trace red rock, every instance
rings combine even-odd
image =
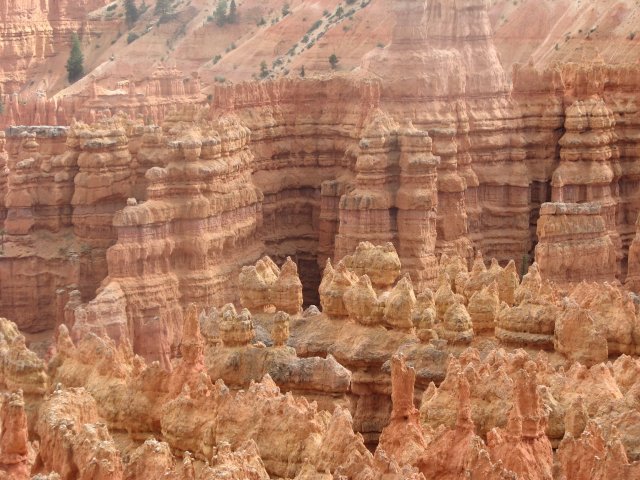
[[[29,441],[27,419],[22,391],[20,390],[4,396],[0,413],[2,424],[2,432],[0,436],[0,476],[5,475],[16,480],[28,479],[35,455],[34,449]]]

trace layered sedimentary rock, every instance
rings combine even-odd
[[[3,60],[3,74],[0,80],[3,88],[0,92],[10,98],[8,94],[17,93],[27,80],[27,73],[32,72],[61,50],[64,51],[70,42],[72,32],[88,30],[86,23],[88,13],[94,9],[102,6],[106,3],[100,0],[85,2],[57,2],[53,4],[35,4],[27,2],[17,2],[5,5],[0,13],[2,24],[2,42],[0,46],[0,54]],[[41,118],[39,123],[46,123],[46,118]]]
[[[614,130],[615,122],[613,112],[602,99],[590,99],[583,102],[576,102],[565,110],[565,134],[560,140],[560,163],[552,178],[552,200],[569,203],[598,202],[607,231],[620,257],[622,253],[620,249],[620,236],[617,230],[618,183],[621,172],[618,149],[616,145],[617,137]]]
[[[537,231],[539,243],[536,247],[536,261],[544,278],[558,283],[577,282],[582,280],[611,281],[615,279],[618,269],[616,254],[618,250],[610,236],[600,203],[577,204],[573,203],[548,203],[542,205],[538,222]]]
[[[498,311],[496,330],[496,337],[508,345],[533,347],[548,350],[553,349],[553,337],[555,329],[555,323],[560,310],[557,304],[557,299],[548,283],[542,280],[537,263],[534,263],[523,278],[522,282],[516,290],[514,295],[515,305],[511,308],[504,306]]]
[[[261,247],[236,257],[234,268],[255,262],[260,254],[268,253],[280,264],[289,255],[297,262],[307,304],[317,303],[316,285],[326,256],[343,256],[368,234],[375,243],[393,242],[416,287],[435,283],[435,252],[457,252],[469,260],[472,243],[499,260],[515,259],[518,271],[526,268],[536,236],[530,227],[537,224],[538,204],[554,196],[569,194],[576,180],[566,169],[585,160],[615,173],[608,185],[586,175],[584,182],[606,211],[605,224],[623,271],[626,245],[630,242],[628,219],[636,209],[632,155],[634,126],[631,107],[623,107],[636,71],[630,67],[559,67],[540,73],[532,66],[518,67],[514,75],[516,86],[512,97],[493,46],[484,3],[424,5],[419,2],[395,2],[398,23],[391,44],[368,55],[358,75],[320,79],[288,79],[210,88],[213,118],[232,111],[252,132],[252,182],[262,193],[262,226],[256,229]],[[110,152],[114,198],[104,198],[86,206],[83,180],[92,178],[94,166],[86,164],[77,175],[69,168],[59,175],[78,180],[77,204],[71,205],[78,246],[66,248],[72,261],[79,252],[78,273],[63,273],[64,280],[49,281],[39,297],[52,295],[56,288],[76,284],[88,302],[107,269],[98,244],[113,242],[113,229],[101,239],[87,237],[86,228],[90,217],[107,229],[109,216],[124,205],[122,186],[126,183],[131,206],[147,197],[145,171],[154,167],[164,168],[173,156],[167,151],[179,124],[194,121],[193,108],[139,111],[139,95],[167,96],[184,105],[200,101],[197,75],[186,84],[174,68],[159,67],[146,82],[123,82],[128,100],[116,108],[151,123],[165,123],[163,130],[131,121],[113,128],[127,133],[129,161],[120,132],[111,137],[103,126],[92,134],[98,143],[117,137],[116,145],[97,147]],[[103,86],[94,77],[83,94],[82,119],[114,123]],[[217,283],[219,304],[235,299],[231,289]],[[123,173],[119,161],[135,171],[129,180],[119,178]],[[155,327],[150,313],[148,327],[162,337],[163,320]],[[409,102],[422,102],[430,108],[407,111]],[[49,220],[64,224],[67,213],[57,213]],[[564,121],[568,129],[561,143],[557,134]],[[185,298],[181,305],[207,297],[200,294]],[[581,98],[598,92],[601,98],[584,103]],[[624,152],[617,155],[616,138],[623,138]],[[569,100],[566,116],[560,100],[564,94]],[[26,223],[16,217],[7,224],[24,227]],[[364,205],[372,198],[385,208]],[[443,71],[451,81],[438,82]],[[618,203],[621,215],[610,216]],[[99,215],[89,216],[87,212],[101,208]],[[405,64],[409,56],[415,60],[409,69]],[[376,223],[377,233],[364,232]],[[603,188],[614,193],[596,193]],[[14,295],[7,304],[20,300]]]
[[[556,65],[539,71],[532,65],[514,67],[514,96],[520,105],[531,136],[527,133],[528,168],[534,182],[531,187],[532,227],[537,223],[536,204],[549,200],[567,202],[597,202],[601,204],[607,230],[616,250],[618,269],[625,273],[628,249],[634,234],[638,208],[637,191],[637,170],[633,158],[635,147],[634,135],[637,130],[637,117],[635,105],[636,90],[632,81],[639,73],[636,65],[608,65],[595,61],[591,63],[573,63]],[[559,129],[564,125],[566,131]]]
[[[150,359],[160,359],[179,343],[182,319],[179,305],[194,301],[206,306],[237,298],[235,287],[236,272],[245,259],[260,255],[261,243],[255,234],[261,222],[261,193],[250,180],[252,155],[248,147],[249,131],[232,116],[221,117],[212,124],[204,122],[195,127],[184,121],[192,122],[197,112],[186,110],[174,114],[167,126],[169,157],[166,166],[150,168],[145,176],[149,183],[146,202],[128,205],[115,216],[114,225],[118,233],[118,242],[107,253],[109,272],[108,280],[117,282],[127,298],[127,311],[134,350]],[[232,244],[235,255],[224,247]]]
[[[181,479],[210,478],[230,472],[312,479],[328,470],[350,478],[420,479],[420,475],[459,479],[465,471],[488,478],[550,478],[554,460],[551,444],[578,453],[587,437],[571,444],[571,438],[581,438],[590,418],[602,431],[602,437],[618,442],[617,454],[609,458],[606,471],[635,472],[640,446],[635,427],[640,419],[635,407],[640,365],[632,357],[622,356],[608,366],[599,362],[581,332],[591,326],[607,352],[609,343],[621,351],[635,345],[635,323],[630,319],[632,302],[613,287],[599,284],[579,285],[564,302],[579,302],[585,306],[557,304],[556,332],[558,352],[534,356],[522,350],[461,351],[459,332],[473,332],[473,320],[464,307],[467,296],[454,292],[446,274],[441,285],[453,299],[441,319],[437,319],[438,296],[427,290],[416,295],[407,276],[398,278],[401,268],[392,247],[364,244],[335,267],[351,282],[346,288],[322,289],[321,298],[328,292],[342,293],[340,306],[347,312],[333,317],[312,307],[299,316],[270,311],[237,311],[232,304],[200,314],[196,304],[190,304],[183,315],[178,358],[168,353],[159,362],[145,363],[123,336],[118,344],[103,330],[78,330],[75,344],[65,324],[60,326],[55,351],[46,371],[37,361],[32,374],[10,385],[32,387],[31,402],[40,403],[35,428],[41,441],[33,472],[55,472],[69,478],[146,478],[155,471]],[[495,278],[507,269],[485,267],[480,255],[460,291],[471,289],[473,298],[492,290],[493,303],[499,295]],[[546,293],[535,264],[521,285],[511,294],[520,306],[540,295],[555,306],[557,301]],[[13,323],[4,322],[5,338],[18,340],[14,350],[27,359],[30,354]],[[125,457],[114,439],[126,432],[132,445]],[[579,468],[566,453],[554,459],[564,470]],[[32,389],[39,383],[56,386],[47,396],[44,389]],[[325,275],[331,282],[337,273],[329,263]],[[11,349],[0,352],[6,366],[11,358]],[[374,445],[382,431],[374,456],[364,445]],[[17,464],[30,466],[30,459],[22,454]],[[589,362],[590,367],[571,362],[573,358]],[[274,266],[263,260],[264,266],[275,276]],[[82,304],[74,308],[77,324]],[[164,443],[145,439],[161,435]],[[623,305],[629,312],[613,316]],[[501,312],[517,309],[503,304]],[[359,278],[346,264],[362,273]],[[482,287],[480,275],[490,283]],[[585,322],[581,311],[592,317]]]
[[[360,241],[365,240],[378,244],[392,242],[396,244],[404,267],[418,285],[426,285],[434,282],[436,271],[435,249],[437,196],[436,170],[439,160],[431,154],[432,142],[427,133],[416,130],[410,122],[398,128],[390,118],[377,111],[369,124],[365,127],[360,145],[360,152],[355,166],[356,176],[354,188],[341,197],[338,233],[336,237],[335,259],[340,259],[355,248]]]
[[[284,79],[211,88],[211,108],[167,105],[202,103],[196,76],[188,86],[174,69],[159,69],[144,86],[130,81],[112,105],[96,80],[76,98],[57,105],[92,124],[76,123],[58,139],[33,131],[10,136],[6,166],[0,173],[1,213],[4,222],[1,307],[31,332],[58,326],[47,369],[12,323],[1,323],[2,389],[25,391],[11,406],[17,423],[1,431],[17,449],[8,461],[0,451],[0,467],[72,478],[286,478],[311,479],[530,478],[548,479],[555,475],[634,478],[640,456],[637,359],[640,342],[635,298],[616,285],[602,283],[625,273],[624,257],[637,216],[633,94],[637,68],[560,67],[537,73],[532,65],[515,70],[516,94],[512,93],[491,41],[485,1],[433,2],[394,1],[398,21],[391,44],[368,55],[357,74],[318,79]],[[39,458],[33,471],[24,425],[31,425],[40,440]],[[50,107],[41,99],[32,113],[39,120]],[[105,110],[116,104],[137,120]],[[633,285],[636,259],[631,254],[629,285]],[[536,241],[536,262],[526,271]],[[40,319],[36,300],[48,306]],[[572,285],[584,279],[600,283]]]
[[[397,2],[395,6],[398,19],[391,44],[381,52],[372,54],[365,58],[363,68],[385,78],[381,91],[381,106],[394,115],[408,102],[425,103],[430,107],[414,111],[410,118],[417,127],[427,130],[434,140],[434,154],[442,157],[438,172],[438,192],[440,208],[438,218],[438,245],[440,250],[470,256],[468,238],[479,241],[486,240],[481,249],[501,258],[517,257],[528,251],[528,236],[520,231],[528,224],[528,181],[519,138],[510,133],[518,126],[512,120],[515,106],[508,97],[509,87],[494,48],[485,3],[478,1],[463,5],[448,3],[428,5],[417,2]],[[506,173],[494,175],[499,170]]]
[[[64,151],[64,130],[43,129],[37,133],[27,131],[9,135],[9,156],[7,164],[3,214],[5,218],[2,239],[3,256],[0,267],[0,281],[2,285],[0,300],[3,311],[17,320],[22,328],[33,331],[44,330],[55,325],[55,289],[78,281],[79,267],[72,243],[66,234],[71,226],[71,204],[76,152]]]
[[[114,119],[105,121],[92,128],[85,125],[76,124],[68,137],[67,144],[70,149],[78,151],[77,163],[78,171],[74,178],[74,189],[71,205],[73,209],[72,222],[75,236],[83,252],[90,252],[89,258],[81,262],[81,270],[78,285],[84,298],[91,298],[97,287],[107,274],[107,268],[105,256],[106,249],[115,243],[116,233],[113,227],[113,218],[115,213],[125,207],[133,190],[134,176],[130,168],[131,161],[124,121]],[[104,174],[105,170],[109,172],[108,176]]]
[[[640,238],[637,233],[634,237],[629,249],[628,262],[628,269],[625,284],[629,289],[635,292],[640,291]],[[635,225],[639,225],[637,221]],[[640,221],[640,216],[638,218]]]
[[[102,81],[100,86],[95,75],[91,75],[79,82],[85,86],[81,92],[75,85],[73,95],[69,95],[65,92],[50,96],[41,88],[20,91],[12,84],[4,92],[0,91],[0,100],[5,107],[4,115],[0,115],[0,125],[4,128],[14,125],[71,125],[75,120],[90,123],[110,117],[118,112],[123,112],[132,118],[140,119],[147,124],[160,125],[176,105],[202,104],[206,98],[201,91],[199,75],[195,72],[191,75],[186,75],[176,68],[157,64],[155,69],[148,75],[141,78],[137,82],[131,77],[124,81],[117,81],[104,75],[98,74]],[[71,31],[67,31],[64,40],[65,44],[70,39]]]
[[[2,278],[11,280],[3,290],[2,303],[20,319],[21,327],[31,331],[45,330],[56,325],[56,291],[61,288],[78,289],[83,300],[90,300],[107,272],[105,251],[116,241],[112,223],[115,212],[125,206],[133,188],[134,178],[130,171],[131,160],[126,132],[131,126],[127,119],[121,116],[90,126],[76,122],[70,129],[57,128],[11,129],[10,136],[16,156],[10,159],[5,200],[6,216],[3,238],[3,247],[7,254],[2,260]]]

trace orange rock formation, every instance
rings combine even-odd
[[[640,267],[637,85],[640,66],[589,62],[546,65],[544,49],[533,53],[530,63],[514,66],[511,82],[491,32],[499,11],[486,0],[395,0],[381,25],[390,41],[365,53],[354,72],[299,78],[292,75],[240,83],[205,83],[206,68],[186,78],[180,69],[193,66],[193,56],[170,68],[141,60],[141,70],[115,82],[108,74],[125,61],[106,60],[89,76],[57,95],[19,91],[28,74],[80,28],[87,38],[98,17],[85,24],[86,13],[103,5],[5,5],[1,59],[11,56],[0,82],[1,124],[11,126],[0,137],[0,300],[0,321],[0,479],[179,479],[415,480],[467,478],[541,480],[640,478],[640,301]],[[312,7],[348,8],[355,29],[361,28],[365,8],[379,16],[381,2],[323,2]],[[345,15],[327,10],[312,41],[334,36]],[[270,7],[245,1],[239,23],[219,26],[219,33],[246,32],[251,5],[260,16]],[[150,23],[140,46],[182,20],[180,7],[174,14]],[[170,49],[187,54],[187,39],[213,26],[187,24]],[[312,10],[307,0],[298,0],[284,22],[295,27],[298,13]]]

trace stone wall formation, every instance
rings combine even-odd
[[[640,480],[640,110],[640,64],[608,64],[599,60],[536,66],[533,59],[505,72],[492,34],[488,0],[391,0],[388,12],[395,20],[390,44],[368,52],[354,71],[205,85],[197,72],[187,77],[176,67],[162,65],[142,78],[129,78],[116,94],[101,87],[95,75],[74,95],[24,100],[14,91],[28,75],[29,62],[20,44],[45,63],[51,47],[87,25],[82,18],[103,4],[66,1],[27,6],[4,2],[0,59],[10,57],[1,90],[0,152],[0,480],[271,480],[465,480]],[[37,10],[31,29],[24,27],[25,14]]]

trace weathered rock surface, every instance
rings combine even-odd
[[[617,271],[616,249],[607,227],[605,219],[599,203],[595,204],[548,203],[542,205],[538,222],[537,231],[539,242],[535,250],[536,261],[544,278],[558,283],[577,282],[582,280],[611,281],[615,279]]]
[[[242,2],[237,23],[214,27],[204,14],[204,5],[196,0],[157,20],[151,8],[128,32],[146,32],[120,55],[124,40],[102,34],[121,25],[117,3],[82,20],[84,12],[102,5],[6,5],[1,45],[0,124],[50,125],[13,127],[0,140],[0,312],[17,323],[0,320],[0,478],[218,479],[276,478],[361,480],[637,478],[640,456],[639,352],[638,273],[636,226],[640,211],[637,102],[639,66],[590,63],[547,65],[547,43],[508,78],[491,32],[501,7],[509,17],[517,5],[497,7],[484,0],[411,1],[380,2],[295,1],[279,19],[272,18],[273,0]],[[96,24],[105,47],[87,57],[95,73],[52,97],[42,85],[21,87],[29,71],[56,50],[72,30],[80,30],[86,47]],[[234,42],[238,33],[244,39],[220,64],[237,60],[238,74],[247,75],[247,61],[294,47],[271,65],[289,76],[233,84],[217,80],[194,54],[213,57],[212,45]],[[350,30],[367,37],[341,65],[361,65],[354,72],[298,79],[293,70],[337,40],[351,38]],[[181,57],[179,66],[150,65],[160,46],[167,58]],[[521,10],[550,7],[549,0],[521,1]],[[313,30],[301,20],[327,7]],[[126,58],[150,48],[134,67]],[[379,36],[387,41],[360,58]],[[251,53],[249,38],[267,42]],[[308,42],[290,36],[297,26]],[[625,17],[623,1],[612,17]],[[552,40],[548,22],[538,27]],[[584,17],[598,18],[599,5]]]
[[[243,267],[239,277],[240,291],[240,301],[244,307],[254,311],[267,309],[271,307],[289,314],[297,314],[301,312],[303,301],[302,284],[299,278],[296,265],[289,256],[281,269],[268,257],[264,257],[251,267]]]

